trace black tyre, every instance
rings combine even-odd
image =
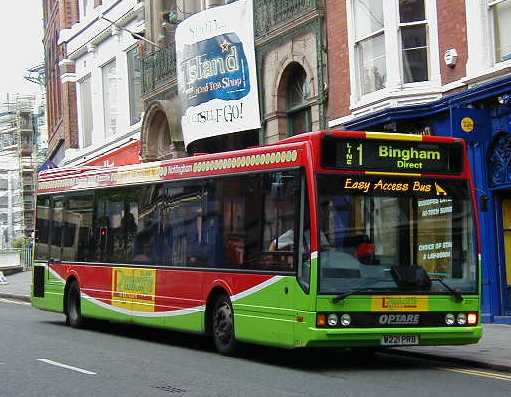
[[[84,323],[83,318],[81,314],[80,291],[77,281],[72,281],[69,287],[67,292],[66,323],[74,328],[79,328],[83,327]]]
[[[235,338],[234,325],[234,314],[231,302],[228,296],[222,294],[215,303],[212,314],[212,333],[215,346],[218,352],[225,355],[233,355],[238,351],[239,347]]]

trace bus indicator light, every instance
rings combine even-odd
[[[469,313],[467,317],[467,321],[468,325],[475,325],[477,322],[477,314],[475,313]]]
[[[317,327],[325,327],[327,323],[326,319],[326,315],[321,313],[317,315]]]

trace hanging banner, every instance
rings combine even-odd
[[[253,0],[239,0],[230,4],[209,9],[191,16],[178,25],[176,32],[177,74],[179,95],[183,106],[183,112],[181,120],[185,146],[194,141],[208,137],[261,128],[260,120],[255,58],[255,50],[253,24]]]

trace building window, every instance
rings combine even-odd
[[[395,85],[429,81],[431,73],[430,66],[430,58],[431,23],[428,19],[428,15],[434,15],[434,5],[432,0],[359,0],[351,0],[350,4],[351,16],[350,32],[354,63],[352,79],[354,88],[358,86],[358,95],[363,96]]]
[[[428,80],[428,56],[427,33],[427,22],[425,16],[424,0],[399,0],[400,27],[403,65],[403,83],[410,83]]]
[[[354,6],[355,46],[356,56],[358,67],[358,78],[362,95],[381,89],[385,87],[386,73],[385,38],[384,27],[383,0],[355,0]]]
[[[91,81],[90,74],[82,80],[79,84],[80,92],[80,104],[81,118],[82,140],[82,147],[89,147],[92,143],[93,118],[92,109]]]
[[[117,83],[116,62],[114,58],[113,60],[102,66],[103,95],[104,111],[105,135],[107,137],[114,135],[117,131],[117,117],[118,113],[117,98]]]
[[[511,19],[511,0],[497,0],[495,1],[490,1],[489,6],[492,14],[493,24],[493,30],[495,50],[495,59],[497,63],[511,59],[511,25],[509,22]]]
[[[80,2],[80,6],[81,16],[82,18],[86,16],[90,11],[91,2],[94,0],[81,0]]]
[[[141,69],[140,60],[138,56],[138,47],[135,47],[127,52],[128,74],[129,93],[130,113],[130,124],[132,125],[140,121],[142,111],[143,111],[141,99],[142,90]]]
[[[310,95],[310,91],[305,70],[297,62],[290,65],[287,90],[287,107],[288,127],[289,135],[293,135],[309,131],[312,129],[311,117],[311,111],[308,99]]]

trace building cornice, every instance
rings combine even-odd
[[[124,27],[139,16],[144,11],[144,3],[136,0],[130,0],[126,1],[116,0],[115,2],[97,7],[88,19],[75,25],[70,29],[61,30],[59,37],[59,44],[66,43],[67,47],[68,58],[73,59],[78,58],[87,52],[88,45],[97,46],[112,35],[112,24],[102,18],[103,14],[107,18],[114,21],[118,27]]]
[[[466,89],[465,91],[445,96],[438,100],[424,104],[387,108],[368,114],[358,117],[351,115],[328,122],[330,128],[341,127],[357,130],[358,129],[364,129],[370,126],[398,120],[411,119],[431,116],[439,113],[448,111],[452,108],[462,107],[474,102],[480,101],[507,93],[511,93],[511,75],[498,79]]]

